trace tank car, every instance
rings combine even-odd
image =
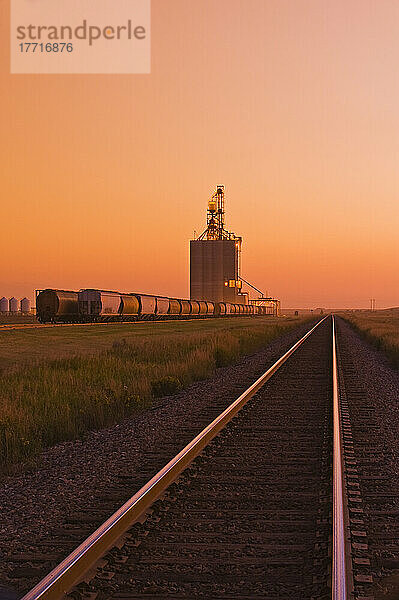
[[[37,318],[41,323],[54,322],[79,322],[80,318],[78,298],[78,292],[52,289],[46,289],[38,293],[36,299],[36,310]]]

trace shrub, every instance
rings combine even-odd
[[[152,393],[154,397],[160,397],[172,395],[176,393],[182,389],[182,385],[180,381],[177,377],[165,376],[151,383]]]
[[[216,346],[214,350],[214,359],[216,368],[223,367],[229,365],[233,361],[234,357],[234,353],[231,348],[227,348],[222,346]]]

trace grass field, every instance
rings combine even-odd
[[[0,331],[0,381],[0,469],[7,470],[13,463],[37,455],[42,449],[58,442],[80,437],[88,430],[101,428],[117,422],[131,414],[150,405],[152,398],[173,393],[192,382],[210,376],[218,366],[230,364],[242,356],[262,348],[285,331],[298,325],[304,319],[296,318],[277,319],[269,317],[256,319],[250,318],[132,324],[116,324],[101,326],[84,326],[5,331]]]
[[[212,335],[221,332],[239,332],[248,327],[256,329],[261,323],[267,326],[289,326],[298,322],[298,318],[277,319],[272,317],[261,319],[245,318],[234,319],[213,319],[178,321],[165,321],[153,322],[100,324],[92,325],[78,325],[62,327],[22,329],[5,331],[0,329],[0,373],[15,371],[24,366],[31,366],[38,365],[49,360],[73,357],[94,355],[110,348],[114,342],[119,342],[122,338],[128,343],[156,341],[165,336],[190,336],[194,334]]]
[[[396,368],[399,368],[399,307],[394,309],[375,311],[356,312],[342,315],[361,335],[376,347],[386,353]]]
[[[35,323],[36,319],[34,315],[33,314],[21,315],[23,314],[11,315],[1,315],[0,313],[0,325],[3,324],[5,325],[10,324],[20,324]]]

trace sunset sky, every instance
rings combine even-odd
[[[376,298],[377,307],[399,306],[399,0],[152,0],[152,73],[148,75],[9,75],[9,0],[0,0],[0,110],[1,155],[0,296],[33,297],[34,288],[55,287],[69,289],[91,287],[188,297],[188,258],[190,238],[205,228],[207,200],[219,182],[226,186],[227,227],[243,237],[242,276],[281,300],[284,307],[368,307],[370,297]]]

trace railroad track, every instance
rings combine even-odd
[[[156,324],[160,325],[161,324],[174,322],[175,323],[183,323],[197,321],[213,320],[214,317],[205,318],[197,319],[152,320],[126,321],[116,321],[92,323],[41,323],[43,324],[36,323],[14,324],[0,324],[0,331],[28,329],[39,329],[61,327],[78,327],[95,326],[118,325],[125,325],[123,326],[131,325]],[[228,318],[236,318],[234,317],[225,317]],[[251,318],[251,315],[247,316]]]
[[[29,329],[38,329],[60,327],[67,327],[93,325],[103,325],[107,323],[55,323],[40,324],[38,323],[27,323],[25,324],[11,324],[3,325],[5,324],[0,325],[0,331],[18,330]]]
[[[360,484],[359,461],[355,452],[351,413],[345,388],[348,377],[337,341],[335,318],[326,317],[315,326],[249,388],[225,410],[213,405],[199,424],[204,429],[171,460],[128,501],[29,592],[24,595],[23,600],[49,600],[55,598],[129,600],[164,598],[221,598],[279,600],[297,599],[370,600],[373,582],[367,526]],[[74,538],[78,541],[96,520],[96,510],[88,506],[84,513],[64,524],[43,550],[42,563],[54,559]],[[39,559],[33,555],[24,557],[31,564]]]

